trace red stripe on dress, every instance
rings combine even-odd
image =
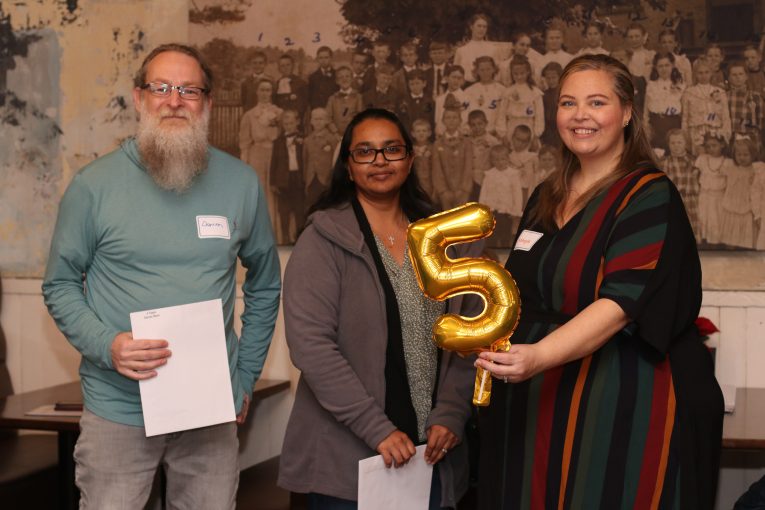
[[[654,498],[654,494],[657,487],[657,478],[661,463],[666,467],[666,457],[670,451],[665,446],[665,442],[669,440],[666,434],[666,427],[669,411],[670,391],[672,387],[672,382],[669,361],[666,359],[654,368],[654,382],[652,403],[650,413],[649,426],[643,453],[638,488],[633,508],[637,510],[649,509]]]
[[[642,268],[653,268],[658,260],[663,246],[664,241],[662,240],[631,251],[619,256],[615,257],[606,263],[604,273],[609,274],[617,271],[624,270]]]
[[[598,207],[584,232],[576,242],[576,247],[568,261],[563,284],[563,299],[561,311],[570,314],[578,313],[577,304],[580,292],[581,268],[585,267],[585,262],[592,249],[592,245],[609,210],[630,180],[629,176],[614,184],[609,190],[606,196]]]
[[[559,366],[545,372],[543,382],[540,390],[535,442],[533,454],[534,458],[532,470],[531,499],[531,508],[545,508],[546,489],[550,451],[550,442],[557,391],[564,368]]]

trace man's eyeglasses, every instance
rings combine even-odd
[[[204,88],[189,86],[173,85],[162,83],[150,82],[139,87],[144,90],[148,89],[152,95],[160,97],[166,97],[170,95],[173,90],[177,90],[181,98],[187,100],[198,100],[209,91]]]
[[[394,145],[376,149],[367,147],[354,149],[350,151],[351,158],[355,163],[362,164],[374,163],[378,153],[382,153],[384,159],[389,162],[399,161],[405,159],[409,154],[406,146],[400,145]]]

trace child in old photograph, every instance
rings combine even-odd
[[[412,133],[414,154],[413,169],[416,174],[421,187],[430,198],[435,202],[436,200],[433,193],[432,170],[432,162],[433,146],[431,142],[432,132],[432,126],[427,120],[420,118],[413,122],[411,128]]]
[[[426,92],[435,100],[447,90],[447,69],[449,66],[448,57],[449,59],[449,44],[439,41],[434,41],[430,43],[428,53],[430,60],[427,70],[427,83]]]
[[[693,73],[690,61],[685,55],[679,52],[677,38],[674,30],[670,29],[664,29],[659,34],[658,38],[659,46],[659,50],[664,53],[668,53],[673,54],[675,66],[681,73],[684,83],[688,86],[693,83]]]
[[[417,45],[411,42],[407,42],[400,47],[399,52],[399,56],[401,63],[401,67],[396,70],[393,76],[393,80],[392,87],[403,97],[409,96],[410,91],[408,85],[408,74],[419,69],[418,64],[418,60]]]
[[[461,123],[467,126],[467,121],[468,109],[470,105],[468,95],[462,87],[465,82],[465,71],[461,66],[453,65],[446,68],[447,86],[447,90],[435,100],[435,131],[438,136],[446,130],[442,121],[444,112],[447,107],[451,109],[457,109],[461,115]]]
[[[468,115],[468,124],[470,131],[468,139],[471,145],[473,157],[473,187],[469,199],[472,200],[478,200],[485,171],[491,167],[490,156],[489,152],[492,147],[501,143],[499,139],[487,132],[488,121],[483,111],[479,110],[473,110]]]
[[[687,134],[680,129],[672,129],[667,134],[667,145],[669,150],[661,160],[659,165],[676,186],[682,198],[694,232],[699,239],[700,237],[699,212],[699,194],[700,190],[699,175],[699,170],[694,164],[694,160],[688,149]]]
[[[722,170],[726,180],[726,185],[721,204],[721,242],[726,245],[736,247],[750,249],[754,247],[754,226],[753,209],[751,201],[751,188],[754,176],[754,164],[762,168],[762,163],[757,160],[757,145],[748,137],[736,137],[732,144],[732,160],[727,160]]]
[[[542,70],[542,76],[546,87],[543,94],[542,100],[544,111],[544,129],[540,137],[540,141],[544,144],[556,147],[560,147],[562,143],[558,131],[556,123],[559,87],[559,83],[563,70],[559,64],[555,62],[550,62]]]
[[[707,59],[701,58],[694,62],[695,84],[687,88],[682,97],[682,127],[688,134],[691,144],[691,151],[695,156],[701,153],[706,134],[713,133],[727,141],[731,135],[731,125],[727,94],[723,89],[711,83],[712,69]]]
[[[546,179],[561,166],[561,161],[560,148],[548,145],[542,145],[539,150],[538,155],[538,165],[536,182],[532,182],[532,189]]]
[[[267,55],[262,51],[258,50],[252,54],[250,64],[252,68],[252,72],[243,81],[240,86],[240,98],[242,106],[244,112],[246,112],[255,106],[258,102],[257,95],[257,91],[259,83],[264,80],[273,82],[275,78],[265,71],[268,64]]]
[[[523,178],[523,170],[512,165],[509,155],[509,149],[503,145],[495,145],[489,152],[492,167],[485,172],[484,181],[478,201],[490,208],[494,214],[496,223],[494,232],[487,242],[488,246],[494,248],[506,248],[511,246],[523,212],[524,201],[521,189]]]
[[[761,154],[763,128],[765,124],[765,103],[761,94],[751,89],[749,84],[745,62],[735,62],[729,65],[729,101],[732,130],[734,138],[747,137],[755,144],[757,154]]]
[[[305,191],[305,202],[306,208],[310,208],[317,200],[320,195],[329,187],[333,165],[333,155],[341,136],[331,131],[329,127],[330,119],[327,111],[323,108],[317,108],[311,111],[310,124],[313,131],[304,139],[304,153],[303,160],[305,171],[304,175]]]
[[[369,80],[369,75],[373,74],[369,67],[369,57],[366,53],[357,50],[351,57],[351,67],[353,80],[352,85],[355,90],[362,93],[366,90],[366,84]]]
[[[438,137],[433,147],[432,170],[433,193],[438,198],[438,202],[442,209],[450,209],[467,202],[472,189],[473,175],[473,160],[471,143],[461,134],[461,112],[457,109],[446,109],[443,114],[444,133]]]
[[[419,119],[426,119],[430,125],[433,125],[435,117],[435,105],[433,99],[425,93],[426,81],[426,75],[424,71],[416,69],[406,73],[407,91],[404,97],[399,103],[397,112],[399,117],[405,126],[411,126],[414,120]]]
[[[363,92],[362,97],[362,103],[364,108],[379,108],[388,110],[392,112],[396,111],[401,100],[399,93],[392,87],[394,69],[392,65],[386,63],[378,66],[374,71],[375,77],[375,86]]]
[[[652,69],[646,91],[644,118],[647,120],[646,129],[652,147],[659,148],[666,151],[666,144],[667,134],[670,130],[682,128],[682,95],[685,88],[681,74],[674,64],[674,56],[670,53],[656,53],[653,59]]]
[[[360,93],[353,88],[353,79],[352,70],[346,66],[342,66],[336,70],[336,79],[339,90],[330,96],[326,108],[330,118],[330,127],[336,133],[342,134],[352,118],[362,110],[362,98]]]
[[[311,112],[316,108],[326,108],[329,97],[337,91],[338,87],[332,62],[333,52],[328,46],[321,46],[316,53],[316,60],[319,66],[314,72],[309,75],[308,82],[308,101]]]
[[[600,54],[607,55],[610,53],[603,46],[603,34],[604,28],[602,23],[598,21],[591,21],[586,23],[583,32],[585,39],[585,45],[574,55],[577,56],[595,54]]]
[[[707,133],[703,136],[704,142],[704,153],[697,157],[695,164],[699,171],[699,181],[700,185],[699,198],[699,233],[702,240],[709,244],[718,244],[722,242],[722,227],[721,223],[722,209],[722,201],[726,186],[726,176],[723,170],[723,166],[733,163],[724,154],[726,143],[724,138],[718,134]]]
[[[494,58],[487,56],[481,56],[475,60],[473,71],[474,76],[477,82],[472,84],[465,90],[470,112],[474,109],[481,109],[485,114],[489,124],[489,130],[494,132],[498,112],[505,89],[506,88],[495,80],[498,71]]]
[[[536,68],[536,73],[541,73],[541,71],[549,62],[556,62],[564,68],[573,58],[573,55],[564,50],[564,31],[562,26],[552,24],[545,29],[544,34],[544,38],[545,52],[538,60]],[[535,76],[535,82],[541,83],[541,75]]]
[[[295,74],[295,60],[290,54],[284,54],[279,58],[278,65],[280,76],[276,81],[276,89],[274,103],[283,110],[293,110],[297,112],[301,121],[304,117],[308,106],[308,87],[306,81]]]
[[[511,85],[512,79],[510,69],[510,63],[515,56],[521,56],[526,58],[530,63],[532,70],[532,75],[539,87],[543,89],[544,83],[538,81],[542,67],[539,65],[543,55],[532,47],[531,37],[526,32],[519,32],[512,37],[513,49],[513,54],[508,58],[502,61],[500,64],[499,82],[505,86]]]
[[[725,53],[721,46],[715,43],[711,43],[707,45],[704,53],[704,57],[710,67],[710,83],[727,91],[726,71],[724,67],[725,57]]]
[[[542,91],[535,85],[530,64],[525,57],[514,57],[511,61],[510,65],[512,84],[505,89],[496,118],[495,129],[498,137],[503,138],[509,133],[513,132],[517,125],[527,125],[531,130],[535,137],[540,137],[544,131],[545,125],[543,97]]]
[[[269,178],[271,190],[276,201],[277,219],[276,223],[280,226],[276,233],[279,244],[294,243],[297,235],[304,222],[305,206],[304,201],[305,195],[303,153],[304,145],[302,135],[299,130],[301,115],[296,110],[285,110],[281,117],[281,129],[282,133],[274,142]]]
[[[765,93],[765,73],[761,67],[762,57],[760,51],[753,45],[747,45],[743,52],[743,56],[746,66],[749,88],[754,91],[761,94]]]
[[[538,175],[538,159],[537,154],[531,150],[533,137],[531,129],[526,124],[519,124],[514,129],[511,135],[507,141],[507,144],[511,150],[509,157],[511,164],[515,167],[522,169],[523,173],[523,178],[521,182],[523,203],[527,201],[531,191],[539,180]]]
[[[647,48],[648,33],[643,25],[639,23],[631,23],[627,28],[625,38],[625,44],[630,53],[630,60],[628,66],[630,73],[634,76],[642,77],[647,80],[649,79],[651,72],[655,51]]]

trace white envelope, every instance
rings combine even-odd
[[[386,468],[381,455],[359,461],[358,510],[427,510],[429,501],[433,471],[433,466],[426,463],[424,457],[426,445],[417,446],[417,453],[407,464],[399,468]]]
[[[234,421],[235,413],[229,368],[221,299],[137,312],[130,314],[133,339],[167,339],[172,354],[165,365],[158,368],[156,377],[139,382],[146,436],[175,432]]]

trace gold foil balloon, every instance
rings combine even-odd
[[[489,236],[494,229],[495,222],[490,209],[478,203],[469,203],[418,221],[410,225],[408,231],[409,254],[421,289],[430,298],[441,301],[460,294],[477,293],[483,297],[486,307],[477,317],[468,318],[454,314],[445,314],[438,319],[433,328],[433,339],[437,346],[449,350],[467,353],[489,348],[496,351],[509,349],[510,344],[508,340],[517,325],[520,312],[520,299],[517,287],[510,274],[496,262],[487,259],[471,258],[452,259],[447,256],[446,249],[451,244],[472,241]],[[491,391],[491,377],[480,368],[477,372],[473,403],[477,405],[488,405]]]

